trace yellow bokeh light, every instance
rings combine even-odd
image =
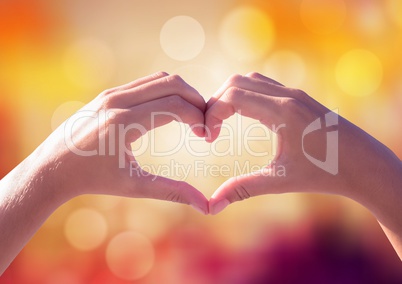
[[[78,110],[84,106],[85,105],[83,102],[77,101],[70,101],[62,104],[55,110],[51,119],[51,127],[53,131],[60,125],[68,118]]]
[[[70,214],[65,224],[64,230],[66,238],[71,245],[77,249],[85,251],[91,250],[97,248],[105,240],[107,233],[108,227],[105,218],[98,212],[92,209],[83,208],[77,210]]]
[[[64,56],[64,69],[66,77],[74,84],[79,87],[87,89],[98,89],[99,87],[106,86],[111,79],[115,71],[115,57],[112,51],[104,41],[92,38],[85,38],[77,41],[72,44],[67,49]]]
[[[160,34],[160,43],[163,50],[168,56],[175,60],[184,61],[193,59],[202,51],[205,41],[205,35],[203,27],[198,21],[191,17],[187,16],[176,16],[167,21],[162,28]]]
[[[118,277],[127,280],[136,280],[142,278],[150,271],[154,264],[154,249],[152,243],[144,236],[138,233],[126,231],[117,235],[109,242],[106,251],[106,259],[109,269]]]
[[[306,74],[306,65],[304,61],[301,56],[294,52],[286,50],[281,50],[271,55],[267,60],[264,65],[264,74],[285,85],[292,88],[299,87],[303,82],[305,78]]]
[[[369,95],[376,91],[380,84],[382,79],[382,67],[381,62],[375,54],[367,50],[361,49],[356,49],[348,52],[341,56],[336,66],[335,72],[337,83],[344,92],[350,95],[359,96],[364,96]]]
[[[252,62],[263,58],[272,47],[275,39],[275,31],[272,20],[265,12],[254,7],[244,6],[231,11],[224,19],[220,28],[220,42],[224,51],[230,56],[242,62]]]
[[[303,0],[300,7],[300,14],[302,21],[307,28],[311,31],[318,34],[328,34],[337,30],[341,26],[344,21],[346,14],[346,8],[345,4],[343,0],[333,0],[329,1],[313,0]]]
[[[392,20],[401,28],[402,28],[402,1],[398,0],[389,0],[385,2],[387,3],[387,9]]]

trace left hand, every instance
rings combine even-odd
[[[231,203],[259,195],[294,192],[309,192],[341,195],[353,199],[369,209],[383,224],[392,221],[396,227],[400,226],[393,216],[401,198],[400,194],[391,187],[400,184],[401,161],[389,149],[365,132],[342,117],[331,111],[300,90],[288,88],[277,82],[258,73],[251,73],[246,76],[236,75],[227,80],[207,104],[205,128],[210,131],[210,143],[218,137],[222,121],[237,112],[257,120],[268,128],[278,127],[278,151],[273,162],[257,172],[231,178],[221,185],[210,199],[210,214],[217,214]],[[286,175],[276,175],[274,170],[280,167],[286,171]],[[385,183],[389,184],[386,190]]]

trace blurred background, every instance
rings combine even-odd
[[[255,71],[262,73],[290,87],[300,88],[331,109],[338,109],[339,113],[384,143],[401,158],[402,84],[402,2],[397,0],[320,1],[316,0],[265,1],[251,0],[193,1],[65,0],[0,0],[0,178],[5,175],[39,145],[60,123],[103,90],[161,70],[180,75],[200,92],[207,100],[231,74]],[[0,279],[0,283],[188,283],[193,284],[216,283],[402,283],[400,261],[374,218],[360,205],[341,197],[307,194],[286,194],[265,196],[233,204],[217,216],[203,216],[187,206],[158,201],[121,198],[108,196],[83,196],[66,203],[53,214],[23,250]],[[166,171],[165,176],[188,181],[209,197],[229,175],[207,176],[190,167],[197,160],[185,146],[171,156],[157,157],[147,148],[137,159],[151,170],[160,165],[182,164],[191,168],[190,175]],[[234,164],[264,165],[275,153],[275,136],[268,134],[265,140],[252,145],[255,152],[268,151],[268,156],[256,157],[243,149],[242,145],[224,158],[214,155],[196,158],[205,165],[229,166],[231,175],[235,172]],[[152,132],[161,152],[177,144],[179,124],[170,124]],[[227,125],[253,125],[252,121],[235,116],[228,120]],[[206,151],[211,147],[200,140],[194,142],[195,149]],[[214,145],[220,154],[228,149],[228,140]],[[234,127],[235,137],[241,141],[244,128]],[[259,137],[268,133],[260,127],[254,134]]]

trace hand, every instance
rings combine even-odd
[[[205,128],[210,131],[207,141],[212,142],[218,137],[222,121],[240,110],[242,115],[256,119],[272,130],[277,126],[278,144],[278,152],[272,164],[285,169],[286,176],[275,175],[273,166],[268,165],[261,171],[231,178],[221,185],[210,199],[209,208],[210,214],[217,214],[229,204],[254,196],[265,194],[293,192],[310,192],[342,195],[357,201],[369,209],[377,218],[397,251],[402,255],[402,218],[400,212],[402,201],[402,170],[401,161],[385,146],[350,122],[321,105],[302,91],[285,87],[279,83],[256,73],[245,76],[236,75],[227,80],[207,104],[205,119]]]
[[[142,198],[152,198],[188,204],[204,214],[208,214],[208,201],[203,194],[187,183],[145,173],[137,164],[131,150],[130,144],[150,130],[176,120],[190,125],[196,135],[204,137],[204,118],[205,102],[198,92],[183,81],[179,76],[158,73],[103,92],[54,131],[36,150],[0,181],[0,250],[2,254],[0,261],[0,275],[46,219],[62,204],[74,197],[83,194],[106,194]],[[170,115],[152,115],[158,112],[164,112]]]
[[[63,194],[69,198],[82,194],[88,193],[159,199],[189,204],[206,215],[208,212],[208,202],[204,195],[187,183],[173,180],[148,173],[139,168],[132,153],[130,144],[152,129],[168,123],[175,119],[190,125],[196,135],[203,137],[204,133],[204,116],[205,102],[198,92],[187,84],[179,76],[170,76],[165,73],[158,73],[103,92],[90,103],[74,115],[56,130],[43,144],[40,148],[41,154],[53,165],[58,165],[53,174],[57,180],[59,191],[61,187]],[[164,112],[172,115],[154,115],[159,112]]]

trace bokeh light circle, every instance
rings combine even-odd
[[[111,79],[115,71],[116,63],[114,54],[107,44],[100,40],[92,38],[84,38],[72,43],[67,49],[64,56],[64,70],[67,78],[74,84],[79,87],[90,89],[96,88],[96,89],[107,84]]]
[[[357,96],[364,96],[369,95],[376,91],[382,80],[382,67],[381,62],[377,56],[368,50],[360,49],[355,49],[343,54],[337,63],[335,71],[336,79],[339,86],[346,94]]]
[[[300,6],[300,13],[301,19],[304,25],[311,31],[317,34],[328,34],[333,32],[337,30],[343,23],[345,19],[346,15],[346,6],[344,0],[333,0],[329,1],[315,0],[303,0]]]
[[[286,86],[294,88],[299,87],[303,82],[306,76],[306,65],[302,57],[296,53],[291,51],[286,50],[282,50],[274,53],[270,56],[264,64],[263,70],[266,75],[283,84]]]
[[[177,16],[168,20],[163,26],[160,33],[160,43],[163,50],[168,56],[175,60],[184,61],[194,59],[202,50],[205,43],[205,35],[203,27],[198,21],[191,17],[187,16]]]
[[[244,62],[252,62],[263,58],[272,47],[275,39],[275,30],[271,18],[263,11],[257,8],[249,6],[243,6],[231,11],[224,19],[220,28],[219,38],[223,51],[237,60]]]
[[[109,243],[106,250],[106,261],[109,268],[117,277],[127,280],[136,280],[142,278],[150,271],[154,264],[154,256],[155,254],[153,245],[144,235],[135,232],[127,231],[115,236]]]
[[[78,209],[69,215],[67,220],[65,224],[64,230],[66,238],[70,245],[77,249],[85,251],[92,250],[98,247],[106,238],[108,229],[106,220],[100,213],[92,209],[86,208]]]
[[[51,127],[53,131],[66,120],[77,111],[85,105],[85,103],[78,101],[70,101],[60,105],[54,112],[51,119]]]

